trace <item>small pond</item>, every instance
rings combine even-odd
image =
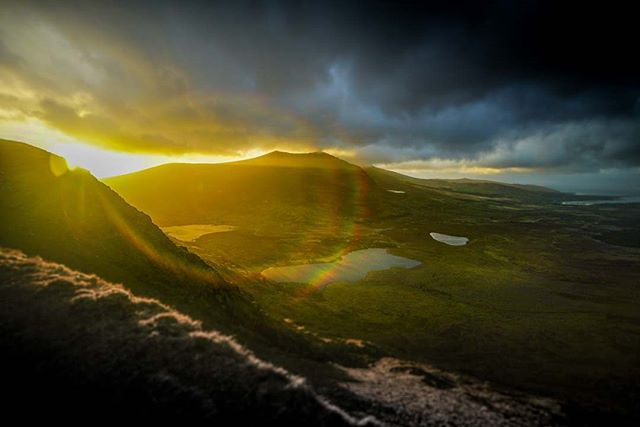
[[[442,243],[453,246],[463,246],[467,244],[469,240],[467,237],[458,236],[454,236],[435,232],[431,232],[430,235],[433,239]]]

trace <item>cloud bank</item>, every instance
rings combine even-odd
[[[198,153],[237,155],[256,149],[328,149],[365,162],[396,163],[441,159],[496,169],[573,173],[617,169],[637,174],[640,167],[640,68],[635,60],[635,23],[629,7],[615,1],[599,6],[568,2],[459,1],[427,4],[400,2],[197,2],[54,2],[9,2],[0,16],[0,116],[5,120],[37,119],[51,127],[95,145],[132,152],[175,154]]]

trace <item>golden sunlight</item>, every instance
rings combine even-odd
[[[523,2],[295,1],[0,0],[0,352],[11,363],[0,363],[3,390],[2,419],[18,418],[37,423],[117,422],[287,426],[578,426],[640,425],[640,68],[631,53],[637,50],[637,14],[614,1],[594,6],[547,0]]]
[[[95,176],[99,178],[110,177],[129,173],[167,163],[219,163],[245,159],[264,154],[258,150],[252,150],[236,157],[193,154],[178,156],[173,156],[158,154],[131,153],[107,150],[85,144],[57,144],[50,147],[49,151],[64,157],[70,167],[80,167],[88,170]]]
[[[23,141],[65,158],[69,168],[80,167],[88,170],[96,177],[103,178],[125,174],[167,163],[219,163],[245,159],[263,155],[265,151],[258,149],[247,150],[235,156],[221,156],[193,153],[182,155],[173,155],[146,153],[134,153],[104,149],[72,137],[50,127],[38,120],[33,120],[0,121],[0,138]]]

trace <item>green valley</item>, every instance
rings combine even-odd
[[[343,161],[318,154],[287,155],[276,153],[252,161],[215,165],[170,165],[106,180],[121,195],[163,225],[174,215],[173,210],[203,199],[201,211],[183,210],[179,223],[200,223],[208,218],[214,224],[232,224],[236,230],[204,235],[191,242],[177,242],[212,263],[226,266],[227,278],[254,296],[262,308],[276,319],[286,319],[323,343],[350,342],[352,351],[374,358],[385,355],[434,363],[443,368],[463,372],[508,387],[552,396],[567,402],[567,409],[589,417],[612,413],[632,414],[636,409],[640,323],[637,311],[640,297],[636,279],[640,273],[638,245],[619,246],[605,237],[615,229],[637,234],[640,205],[565,206],[560,203],[577,196],[537,187],[470,181],[419,180],[373,167],[345,166]],[[388,248],[392,254],[419,261],[419,267],[376,271],[355,282],[337,282],[318,287],[313,283],[272,283],[260,278],[260,272],[270,266],[332,261],[357,248]],[[449,246],[430,238],[431,231],[469,238],[467,246]],[[329,221],[331,209],[341,212],[336,222]],[[274,156],[281,160],[276,165],[265,161]],[[322,164],[308,163],[315,157],[322,158]],[[336,169],[344,175],[334,181]],[[330,159],[336,166],[326,170]]]

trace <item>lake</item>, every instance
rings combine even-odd
[[[226,232],[235,230],[236,226],[226,225],[196,224],[189,225],[161,227],[162,231],[166,234],[179,240],[187,242],[193,242],[203,236],[208,234]]]
[[[460,236],[454,236],[435,232],[431,232],[430,235],[433,239],[442,243],[453,246],[463,246],[467,244],[469,240],[468,238]]]
[[[332,282],[341,281],[351,282],[361,280],[371,271],[383,270],[391,268],[410,268],[420,265],[421,262],[388,253],[386,249],[380,248],[370,248],[351,252],[336,261],[327,263],[316,263],[278,267],[270,267],[263,271],[262,275],[268,279],[278,282],[290,282],[307,283],[321,286]]]

